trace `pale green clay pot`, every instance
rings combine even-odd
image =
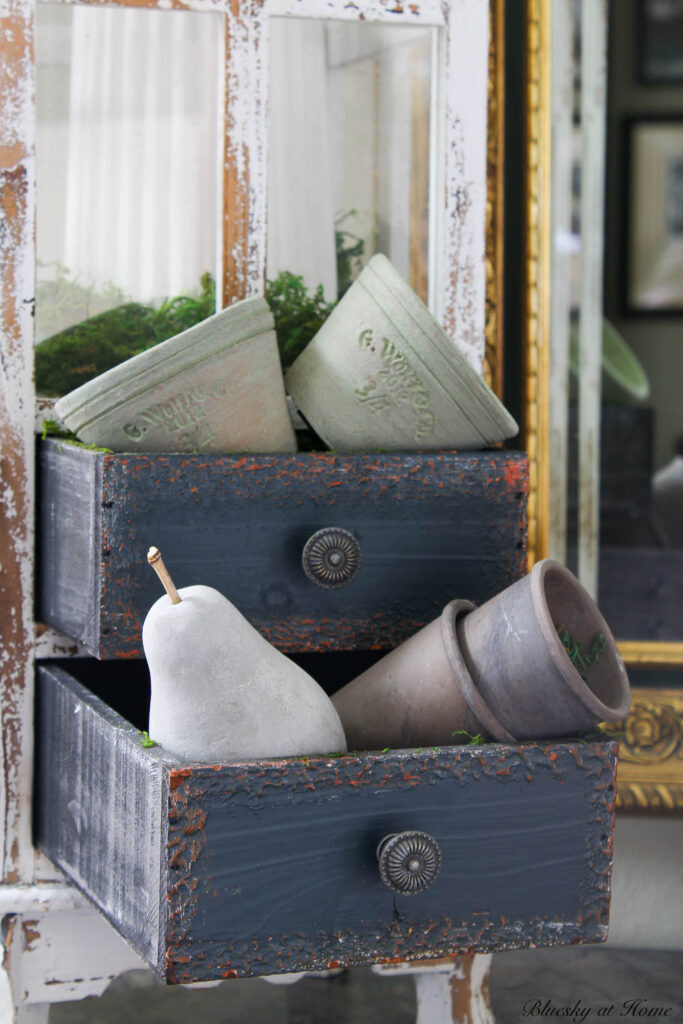
[[[61,420],[80,440],[117,451],[213,453],[244,452],[295,452],[296,441],[287,406],[272,313],[262,297],[241,301],[172,338],[125,361],[60,399],[54,410]]]
[[[287,389],[310,424],[331,448],[338,451],[395,450],[482,449],[517,434],[517,424],[413,291],[383,255],[374,256],[307,347],[286,374]]]

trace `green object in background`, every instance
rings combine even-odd
[[[338,299],[340,300],[363,268],[363,258],[365,251],[365,241],[357,235],[340,227],[346,219],[356,215],[357,211],[352,209],[347,211],[337,218],[335,222],[335,239]]]
[[[275,326],[282,365],[285,369],[290,366],[318,331],[337,303],[325,301],[322,284],[310,296],[302,276],[283,271],[275,279],[266,281],[265,297],[275,318]]]
[[[603,373],[624,392],[634,399],[643,400],[649,396],[650,386],[644,368],[622,335],[609,320],[603,319],[602,362]],[[578,377],[580,364],[578,334],[577,326],[572,326],[570,334],[570,368]]]
[[[35,349],[35,372],[37,393],[47,395],[63,395],[155,343],[155,336],[150,321],[150,308],[136,303],[127,303],[85,320],[66,329],[40,343]]]
[[[198,295],[179,296],[164,300],[159,308],[131,302],[123,304],[84,320],[59,332],[37,345],[35,351],[36,388],[39,394],[54,396],[66,394],[88,381],[142,351],[170,338],[212,315],[215,311],[215,283],[211,274],[205,272],[200,279],[201,290]]]

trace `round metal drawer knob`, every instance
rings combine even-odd
[[[433,883],[440,872],[442,860],[440,847],[436,840],[427,833],[419,831],[408,831],[386,836],[380,843],[377,849],[380,876],[385,885],[394,892],[403,895],[412,895],[423,891]]]
[[[338,588],[349,584],[358,573],[362,560],[360,547],[354,535],[343,528],[329,527],[315,532],[305,544],[302,554],[302,565],[307,578],[318,586],[328,589]]]

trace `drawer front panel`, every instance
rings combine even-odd
[[[48,622],[80,640],[99,658],[142,657],[140,634],[144,616],[161,591],[144,557],[151,543],[160,547],[178,587],[201,583],[220,589],[277,647],[293,651],[391,648],[439,614],[444,605],[455,596],[481,602],[518,579],[525,572],[527,461],[522,453],[494,452],[458,454],[346,456],[325,455],[214,457],[104,455],[59,447],[53,443],[43,447],[41,615]],[[307,579],[301,564],[302,548],[313,533],[331,525],[353,532],[361,548],[362,564],[356,579],[340,589],[326,590]],[[73,602],[74,591],[92,596],[87,608]]]
[[[321,759],[237,768],[180,770],[171,773],[169,904],[172,908],[165,971],[170,981],[185,982],[201,977],[206,969],[221,977],[326,968],[330,966],[448,955],[454,951],[517,948],[527,945],[597,941],[606,938],[613,806],[614,759],[608,747],[563,746],[513,748],[492,746],[370,755],[327,762]],[[375,848],[386,835],[414,828],[429,833],[442,847],[442,868],[434,884],[414,896],[395,896],[380,880]]]

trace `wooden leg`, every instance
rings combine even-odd
[[[5,1024],[48,1024],[49,1010],[49,1003],[16,1004],[21,997],[21,993],[15,993],[16,984],[13,987],[12,971],[20,951],[20,940],[16,930],[17,920],[13,915],[2,919],[2,960],[0,966],[0,1020]]]
[[[388,977],[400,974],[413,976],[416,984],[417,1006],[417,1024],[495,1024],[488,997],[488,982],[491,954],[480,954],[472,956],[462,956],[430,961],[420,961],[390,965],[378,965],[372,968],[378,974]]]
[[[48,1024],[50,1003],[42,1003],[19,1006],[15,1011],[14,1021],[10,1018],[13,1024]]]
[[[47,1024],[50,1003],[101,994],[113,978],[128,970],[145,966],[98,912],[89,910],[35,912],[30,914],[8,914],[2,918],[2,960],[0,966],[0,1024]]]

